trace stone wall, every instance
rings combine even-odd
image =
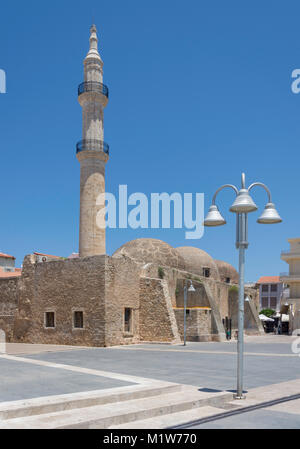
[[[186,337],[187,341],[212,341],[212,316],[210,308],[203,309],[197,308],[187,308],[186,325]],[[180,334],[182,341],[184,338],[184,308],[176,308],[174,310],[177,323]]]
[[[196,289],[195,293],[188,294],[188,304],[191,306],[209,306],[212,310],[212,324],[211,331],[213,335],[213,340],[222,341],[226,339],[225,334],[224,327],[222,323],[222,318],[228,315],[228,293],[230,285],[201,276],[200,275],[196,276],[181,270],[168,267],[163,267],[163,272],[164,280],[168,283],[168,287],[173,307],[183,306],[183,287],[185,282],[192,280],[193,284]],[[158,266],[152,263],[148,263],[143,266],[142,271],[144,276],[153,277],[158,277]]]
[[[237,322],[237,296],[231,292],[232,287],[228,284],[194,275],[182,270],[138,262],[126,256],[113,258],[105,255],[70,259],[57,259],[39,263],[35,254],[24,258],[22,274],[20,278],[0,279],[0,325],[7,334],[7,339],[21,342],[94,346],[106,346],[135,343],[142,341],[180,342],[180,333],[177,326],[182,327],[183,312],[179,311],[174,312],[173,308],[183,307],[183,286],[191,278],[196,291],[188,294],[188,308],[206,307],[211,309],[209,316],[200,309],[192,310],[190,317],[191,338],[202,338],[208,339],[207,335],[211,335],[211,339],[221,341],[226,338],[221,318],[232,317],[234,330]],[[245,325],[249,332],[260,332],[259,322],[255,305],[256,289],[247,293],[252,297],[245,314]],[[51,328],[45,326],[45,312],[55,312],[55,327]],[[81,311],[83,315],[83,328],[74,328],[74,311]],[[126,307],[131,311],[131,327],[126,332],[124,316]]]
[[[19,278],[6,278],[4,279],[0,279],[0,327],[6,334],[6,341],[11,342],[13,339],[13,331],[15,315],[17,311],[18,303],[18,294]]]
[[[172,303],[167,282],[161,279],[145,277],[140,277],[140,341],[151,341],[176,343],[180,343],[180,337],[174,312],[172,307]]]
[[[16,341],[54,344],[103,346],[105,342],[104,336],[105,332],[104,312],[105,296],[105,272],[106,256],[97,256],[65,260],[55,260],[42,263],[36,263],[34,256],[28,256],[24,259],[22,275],[20,281],[19,308],[15,323],[14,336]],[[73,314],[75,310],[83,312],[84,324],[83,329],[74,329],[73,322]],[[45,328],[44,318],[47,311],[55,311],[55,328]]]
[[[115,258],[107,257],[105,285],[105,346],[136,343],[139,339],[139,313],[140,297],[139,293],[140,283],[140,273],[141,269],[139,264],[135,263],[132,259],[126,257],[120,258]],[[127,333],[124,329],[124,312],[126,307],[132,309],[132,330]]]
[[[245,298],[247,295],[250,301],[245,301],[244,306],[244,312],[245,310],[244,319],[244,328],[246,334],[262,334],[264,333],[262,325],[259,319],[255,300],[257,291],[254,289],[247,288],[249,289],[245,289]],[[238,326],[238,289],[229,291],[229,317],[232,321],[232,334],[237,330]]]

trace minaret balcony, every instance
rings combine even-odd
[[[103,152],[109,155],[109,145],[105,142],[101,140],[93,139],[86,139],[78,142],[76,146],[76,153],[78,153],[84,151],[90,151]]]
[[[99,82],[91,81],[81,83],[78,87],[78,96],[86,92],[95,92],[99,93],[103,95],[107,98],[109,97],[109,91],[107,86]]]

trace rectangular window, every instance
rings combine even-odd
[[[228,283],[229,285],[230,281],[230,277],[226,277],[226,283]]]
[[[55,326],[55,313],[53,312],[45,312],[45,327],[48,328],[54,328]]]
[[[261,303],[262,309],[268,308],[268,298],[266,297],[267,298],[262,298]]]
[[[262,287],[262,292],[268,292],[269,291],[268,286],[269,288],[268,284],[263,284]]]
[[[74,323],[73,321],[74,327],[75,328],[83,328],[83,312],[81,311],[75,311],[73,316],[74,318]]]
[[[277,284],[271,284],[271,292],[277,292]]]
[[[270,308],[272,309],[276,309],[277,303],[277,298],[275,297],[270,297]]]
[[[128,332],[132,332],[132,309],[130,308],[125,308],[124,313],[124,331],[130,333]]]
[[[208,268],[204,267],[203,270],[203,276],[206,277],[210,277],[210,268]]]

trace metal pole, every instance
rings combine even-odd
[[[184,289],[184,346],[186,346],[186,315],[187,299],[187,287],[185,284]]]
[[[237,391],[235,397],[237,399],[242,399],[246,397],[243,394],[243,367],[244,345],[244,284],[245,262],[245,250],[248,246],[247,237],[247,214],[237,214],[237,246],[239,250],[239,290],[238,313],[238,333],[237,356]]]

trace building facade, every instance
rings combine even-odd
[[[281,252],[281,259],[288,263],[289,267],[289,272],[281,273],[280,279],[289,286],[289,295],[284,299],[289,306],[290,323],[289,325],[290,333],[297,329],[300,329],[300,238],[292,238],[287,240],[290,244],[290,249]]]
[[[265,309],[272,309],[279,313],[281,306],[281,301],[284,289],[284,283],[281,281],[280,276],[264,276],[259,279],[257,283],[259,287],[259,294],[260,310]]]

